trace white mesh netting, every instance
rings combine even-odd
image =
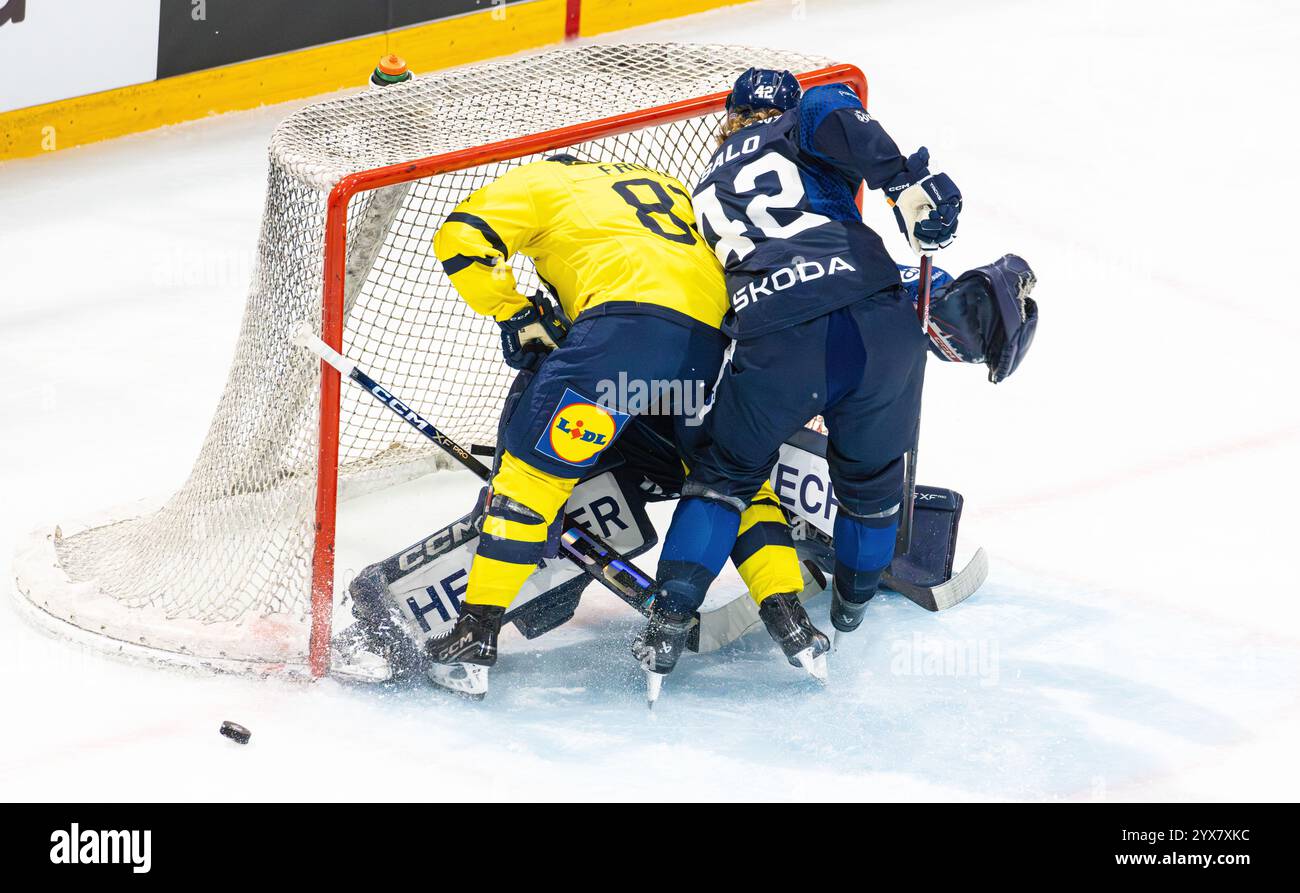
[[[272,136],[267,194],[256,267],[228,382],[190,478],[162,508],[33,535],[16,560],[19,599],[35,618],[96,637],[90,644],[234,669],[306,664],[319,405],[319,363],[290,340],[303,321],[320,328],[326,195],[347,174],[650,108],[725,90],[750,65],[810,71],[830,64],[823,58],[744,47],[648,44],[581,47],[439,73],[309,106],[288,117]],[[347,353],[462,443],[491,444],[509,372],[500,360],[495,325],[465,308],[431,254],[431,238],[443,219],[470,191],[531,157],[521,157],[359,194],[349,205],[344,349]],[[378,484],[434,469],[437,450],[366,395],[343,384],[338,469],[344,498],[358,482]],[[567,148],[581,158],[639,162],[692,184],[712,151],[717,116],[703,116]],[[522,289],[539,284],[526,259],[514,263]]]

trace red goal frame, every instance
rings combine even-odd
[[[611,117],[347,175],[334,186],[328,197],[325,229],[322,340],[336,351],[343,348],[347,205],[357,193],[504,160],[550,151],[649,127],[667,124],[722,111],[728,92],[718,93]],[[311,581],[311,624],[308,658],[312,675],[319,678],[328,672],[334,585],[341,379],[338,371],[323,361],[321,367],[318,465]],[[868,84],[864,74],[857,66],[840,64],[797,75],[805,89],[831,83],[848,83],[867,106]]]

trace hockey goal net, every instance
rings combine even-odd
[[[274,132],[258,257],[228,382],[189,480],[167,501],[37,532],[21,547],[15,563],[18,603],[35,621],[68,637],[124,654],[232,671],[325,673],[335,593],[346,590],[334,569],[336,503],[353,493],[427,473],[442,465],[437,450],[387,411],[291,342],[305,321],[462,443],[492,445],[501,401],[513,374],[501,363],[494,323],[471,312],[458,297],[430,251],[433,233],[459,200],[511,167],[562,149],[589,160],[638,162],[693,183],[711,154],[726,89],[748,66],[793,69],[807,85],[846,80],[866,98],[862,72],[812,56],[733,46],[646,44],[569,48],[527,58],[472,66],[311,105],[289,116]],[[530,263],[519,257],[513,265],[524,290],[539,285]]]

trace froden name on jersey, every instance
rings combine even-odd
[[[781,268],[761,278],[750,282],[744,287],[733,292],[731,300],[734,309],[738,312],[750,304],[788,289],[799,283],[804,283],[845,272],[856,272],[856,268],[841,256],[835,256],[828,260],[797,261],[789,266]]]

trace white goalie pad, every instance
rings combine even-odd
[[[771,473],[770,482],[777,497],[788,511],[811,524],[828,536],[833,536],[836,508],[828,462],[824,459],[826,436],[808,429],[797,433],[781,447],[778,460]]]
[[[412,670],[420,669],[424,643],[449,631],[458,616],[479,534],[472,514],[362,572],[357,582],[381,581],[382,614],[398,630],[405,646],[397,661]],[[823,434],[803,430],[784,445],[770,479],[776,494],[791,516],[792,537],[801,562],[804,586],[799,598],[805,603],[825,591],[834,566],[832,536],[836,512]],[[610,471],[578,485],[566,508],[571,515],[628,559],[642,554],[658,542],[641,494]],[[581,594],[593,580],[563,557],[545,560],[525,584],[505,617],[531,638],[563,624],[571,617]],[[702,611],[689,647],[701,653],[718,649],[762,625],[755,603],[746,593],[712,610]],[[947,579],[913,587],[887,574],[885,585],[931,611],[953,606],[977,590],[987,573],[987,561],[981,549],[962,572]],[[921,487],[917,497],[917,512],[933,510],[925,504],[934,492],[950,493],[957,501],[949,510],[960,515],[960,495]],[[938,533],[949,529],[955,541],[956,521],[935,516],[933,541],[938,542]],[[351,590],[360,608],[367,596],[355,582]]]
[[[414,650],[406,650],[407,655],[419,654],[425,643],[450,631],[459,614],[477,544],[478,530],[472,513],[362,572],[351,588],[360,622],[379,613],[394,620]],[[626,557],[636,557],[657,542],[641,498],[625,494],[614,473],[603,474],[577,485],[565,509],[572,518]],[[526,636],[534,637],[566,621],[572,614],[581,593],[592,580],[569,560],[561,557],[545,559],[525,583],[504,619],[516,623]],[[375,612],[374,597],[383,599],[382,612]]]

